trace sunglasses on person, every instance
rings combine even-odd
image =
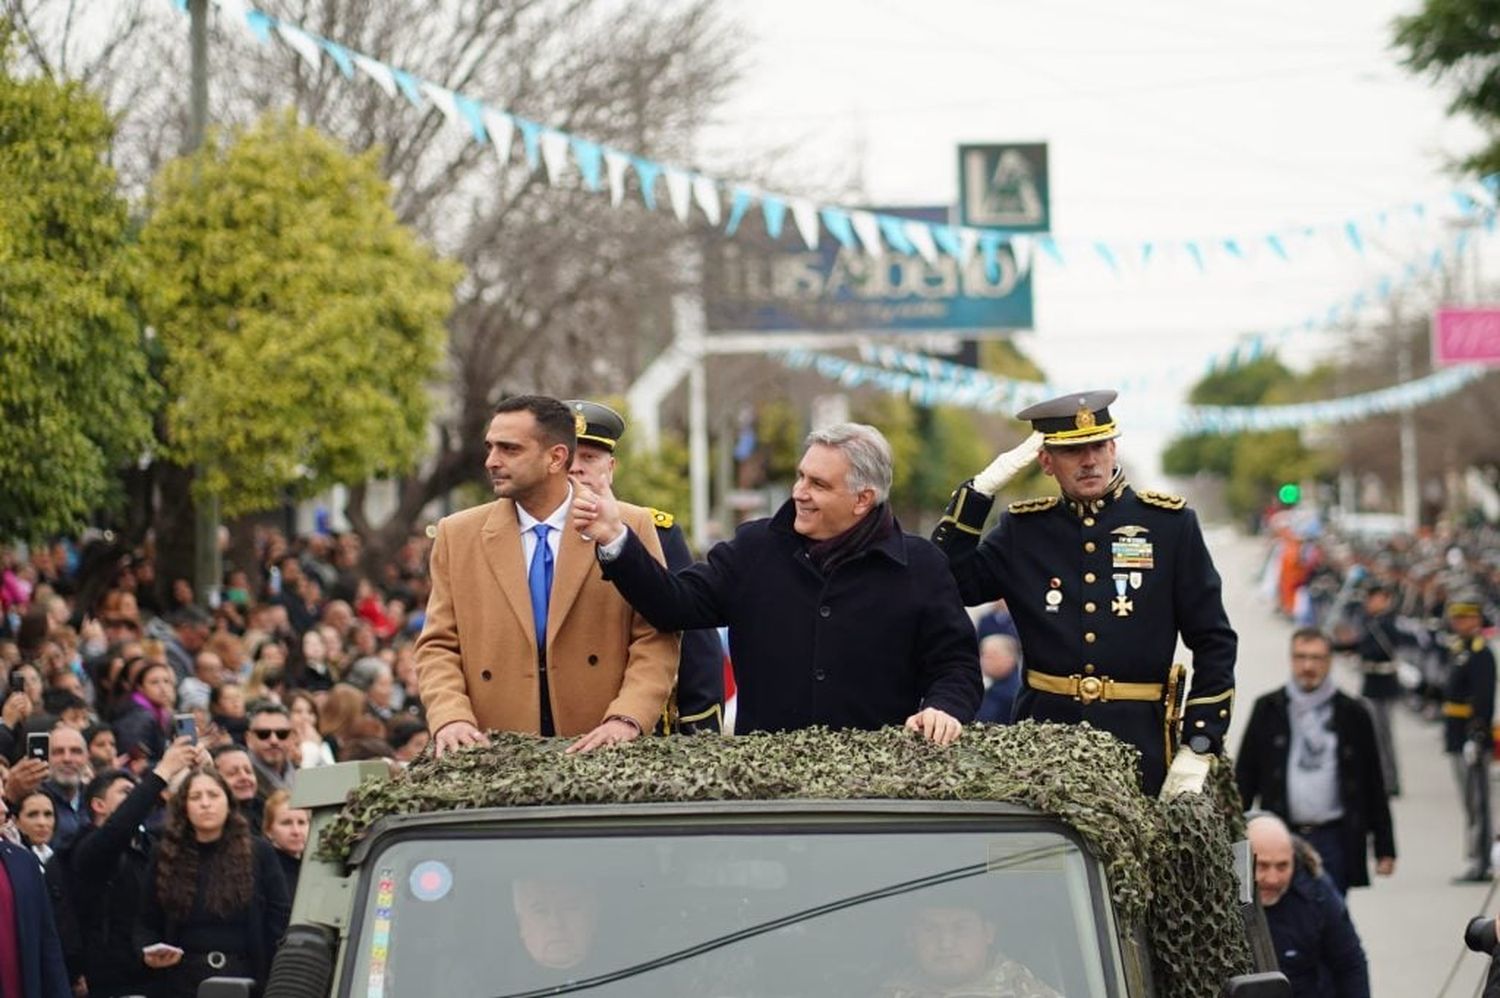
[[[292,736],[292,731],[290,728],[278,729],[261,729],[249,728],[249,733],[263,739],[268,739],[273,738],[284,741],[288,739]]]

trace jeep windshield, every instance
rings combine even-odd
[[[1104,996],[1119,993],[1115,948],[1096,865],[1062,829],[1035,818],[997,818],[782,814],[702,815],[600,826],[596,822],[483,822],[443,827],[410,826],[377,838],[361,865],[352,962],[343,977],[343,993],[377,998],[433,995],[491,998],[550,995],[723,996],[939,995]]]

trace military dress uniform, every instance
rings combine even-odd
[[[1090,502],[1057,495],[1012,503],[989,534],[981,533],[994,501],[964,482],[954,494],[932,539],[947,555],[965,604],[974,605],[1004,598],[1020,633],[1025,674],[1015,717],[1066,723],[1087,722],[1126,741],[1142,753],[1142,789],[1154,796],[1160,789],[1179,740],[1202,756],[1220,754],[1232,707],[1237,639],[1222,605],[1221,584],[1196,517],[1182,498],[1153,491],[1135,492],[1117,471],[1106,493]],[[1114,392],[1097,392],[1042,404],[1020,414],[1042,432],[1048,447],[1112,439],[1118,431],[1106,408]],[[1179,633],[1193,654],[1191,693],[1186,688],[1185,669],[1172,663]]]
[[[1466,869],[1459,880],[1484,881],[1491,877],[1490,856],[1492,833],[1490,794],[1490,762],[1493,752],[1492,729],[1496,690],[1496,663],[1493,650],[1481,635],[1469,637],[1452,636],[1448,646],[1448,673],[1442,707],[1445,753],[1449,753],[1465,810]],[[1449,616],[1459,612],[1480,613],[1477,600],[1449,603]]]
[[[677,733],[720,732],[722,728],[724,689],[724,653],[717,631],[701,629],[683,632],[677,684],[665,707],[656,733]],[[613,454],[626,427],[623,417],[608,406],[587,400],[569,400],[565,404],[582,418],[584,429],[577,434],[578,444],[596,446]],[[695,563],[683,532],[672,513],[648,507],[657,531],[668,569],[675,572]]]

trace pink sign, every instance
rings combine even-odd
[[[1431,341],[1434,367],[1461,364],[1482,364],[1488,366],[1500,366],[1500,306],[1485,307],[1441,307],[1435,313]]]

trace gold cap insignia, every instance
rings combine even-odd
[[[586,433],[587,429],[587,421],[580,407],[574,411],[575,435],[582,435]]]
[[[1085,429],[1090,429],[1096,427],[1096,420],[1093,412],[1089,407],[1086,402],[1081,402],[1080,406],[1075,416],[1075,427],[1080,430]]]

